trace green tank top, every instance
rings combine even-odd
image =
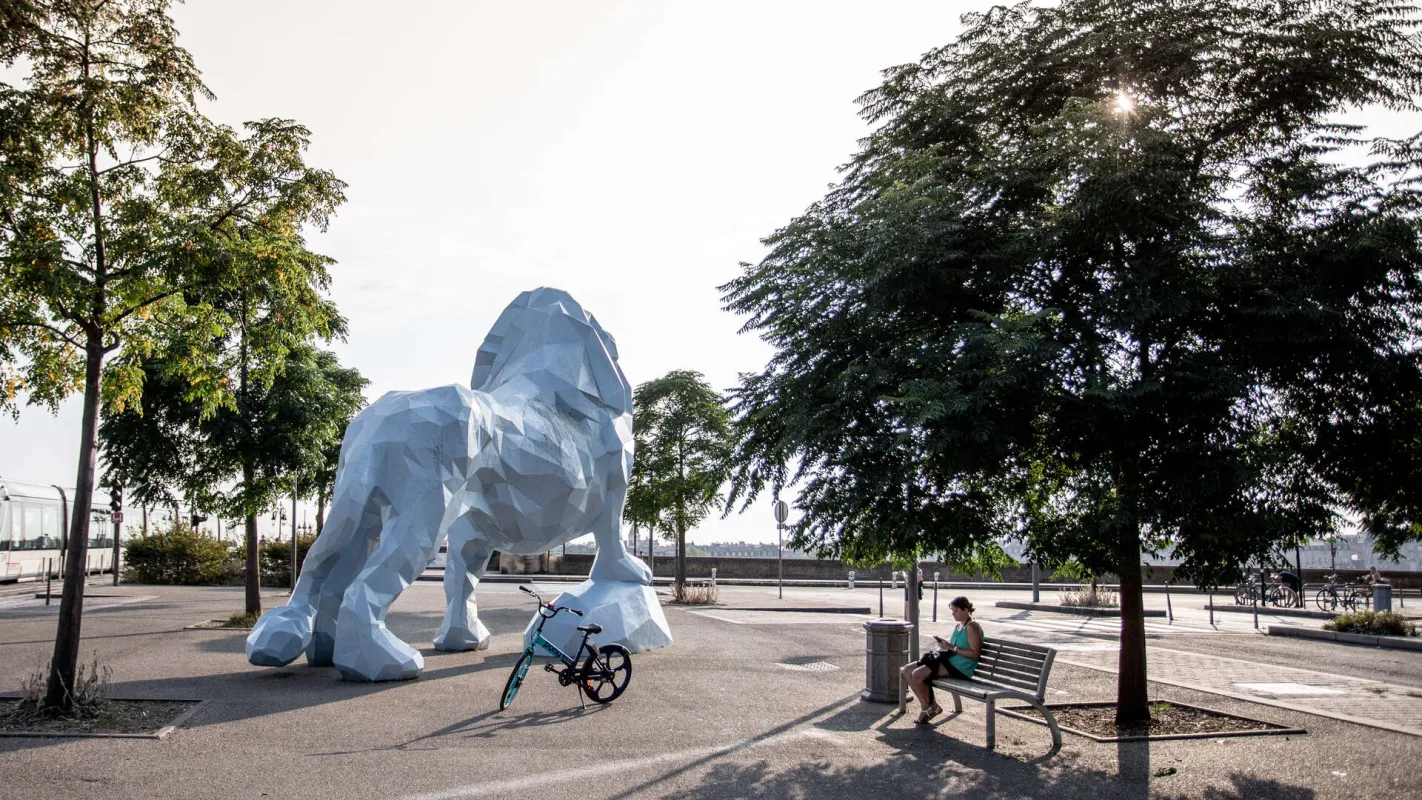
[[[956,669],[964,675],[970,677],[974,674],[978,661],[959,655],[955,652],[950,656],[949,663]],[[970,645],[965,628],[954,629],[949,638],[950,644],[957,649],[970,649]]]

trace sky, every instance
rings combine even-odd
[[[771,349],[753,335],[737,333],[744,320],[722,309],[718,288],[765,253],[761,241],[823,196],[868,131],[854,98],[878,85],[882,71],[954,40],[963,13],[990,8],[987,1],[882,0],[872,4],[842,0],[730,0],[696,3],[655,0],[427,0],[399,5],[371,0],[193,0],[172,10],[181,38],[216,97],[203,111],[224,124],[275,116],[298,120],[312,131],[308,164],[331,170],[348,184],[347,200],[325,232],[312,231],[310,248],[334,258],[332,297],[348,320],[349,336],[332,349],[371,381],[367,396],[469,381],[475,350],[499,312],[522,290],[548,285],[568,290],[617,340],[622,368],[633,386],[677,369],[695,369],[722,391],[767,363]],[[0,477],[72,486],[76,469],[80,429],[77,395],[54,417],[42,408],[25,408],[18,423],[0,418]],[[688,535],[693,543],[776,540],[771,498],[764,497],[742,514],[708,519]],[[1419,115],[1350,115],[1391,136],[1422,130]]]
[[[307,163],[331,170],[348,184],[347,199],[327,230],[309,236],[310,248],[334,258],[332,297],[348,320],[349,336],[332,349],[371,381],[366,396],[468,381],[476,348],[500,311],[522,290],[548,285],[568,290],[617,339],[622,369],[634,386],[675,369],[697,369],[719,390],[735,386],[738,374],[763,368],[772,351],[753,335],[737,333],[744,320],[721,309],[719,287],[765,253],[761,241],[823,196],[868,130],[853,100],[878,84],[881,71],[953,40],[961,15],[991,4],[916,0],[669,3],[662,0],[432,0],[403,4],[365,0],[191,0],[172,11],[181,38],[216,97],[203,111],[226,125],[267,117],[294,118],[312,131]],[[76,395],[56,415],[28,406],[17,423],[0,419],[0,477],[73,486],[78,456],[80,401]],[[691,542],[776,541],[771,499],[763,498],[742,514],[708,519],[688,535]]]

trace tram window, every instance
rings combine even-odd
[[[52,549],[60,547],[60,534],[62,529],[60,523],[58,506],[46,505],[41,506],[42,536],[45,542],[44,549]]]
[[[44,549],[44,541],[42,523],[42,509],[38,504],[23,502],[19,504],[22,526],[19,537],[17,535],[17,549],[26,550],[33,550]]]
[[[112,523],[108,514],[95,510],[91,515],[89,535],[89,548],[93,549],[100,548],[112,548],[113,542],[111,535]]]

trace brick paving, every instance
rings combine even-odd
[[[1188,688],[1418,736],[1422,736],[1422,689],[1304,669],[1270,665],[1190,651],[1149,647],[1147,673],[1150,681]],[[1117,671],[1117,653],[1084,651],[1060,655],[1057,662],[1113,673]]]

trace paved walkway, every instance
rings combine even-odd
[[[1194,689],[1422,737],[1422,690],[1367,679],[1342,676],[1305,669],[1276,666],[1189,651],[1149,647],[1147,671],[1150,681]],[[1059,662],[1111,673],[1117,672],[1117,653],[1084,651],[1059,658]]]

